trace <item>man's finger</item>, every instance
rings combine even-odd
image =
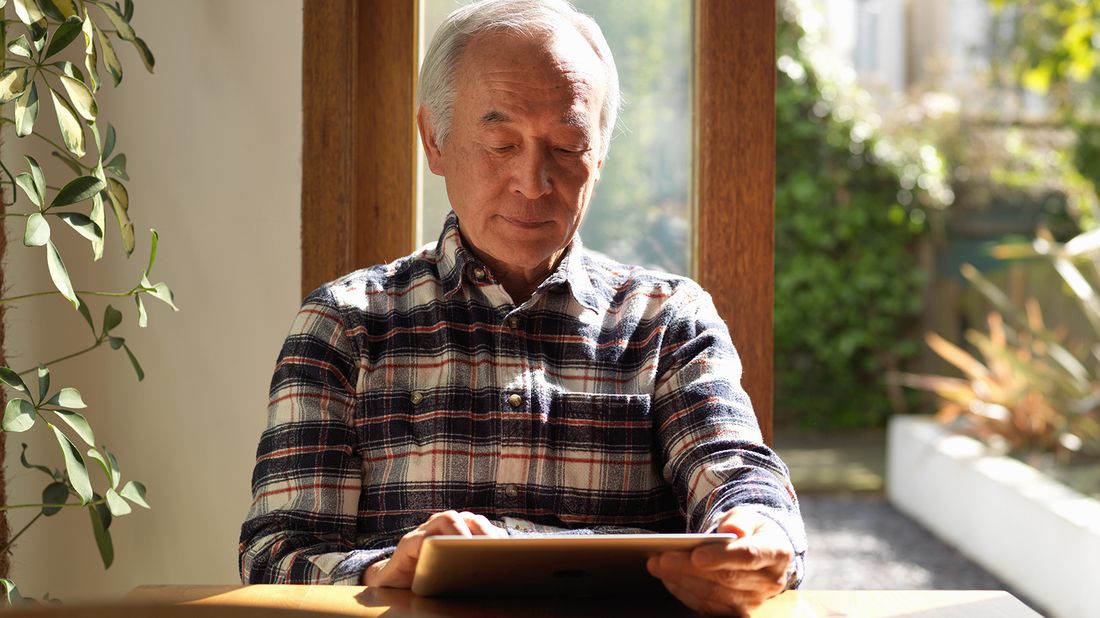
[[[506,531],[494,525],[483,515],[478,515],[473,514],[465,520],[473,535],[480,535],[498,538],[507,535]]]
[[[466,518],[464,515],[452,510],[437,513],[431,516],[426,524],[421,526],[424,530],[427,536],[440,535],[451,535],[474,536],[466,522]],[[466,514],[472,517],[472,514]]]
[[[785,570],[781,571],[776,568],[756,570],[746,570],[734,568],[712,569],[701,569],[694,565],[694,561],[683,555],[671,555],[667,558],[654,557],[647,565],[651,574],[662,579],[682,576],[699,578],[730,589],[749,592],[759,590],[766,591],[772,594],[778,594],[786,586]],[[681,552],[668,552],[668,554],[681,554]]]
[[[793,556],[787,538],[778,539],[768,538],[763,537],[751,537],[722,546],[707,546],[696,548],[691,555],[692,565],[701,570],[715,570],[730,569],[750,571],[763,570],[785,573]]]

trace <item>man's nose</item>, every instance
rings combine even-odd
[[[552,162],[549,153],[543,148],[528,148],[517,158],[513,179],[514,191],[531,200],[545,196],[552,190],[551,173]]]

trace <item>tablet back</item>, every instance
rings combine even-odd
[[[725,542],[736,539],[735,535],[699,534],[646,534],[638,535],[536,536],[506,538],[438,536],[425,538],[414,577],[412,591],[424,596],[542,595],[600,596],[606,594],[664,594],[664,586],[646,571],[646,561],[649,556],[672,550],[688,551],[704,542]]]

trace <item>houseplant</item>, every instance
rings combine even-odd
[[[81,411],[86,405],[78,389],[51,381],[51,371],[60,363],[107,346],[125,353],[140,381],[145,374],[120,329],[124,314],[103,299],[134,298],[138,327],[147,326],[146,294],[176,309],[169,286],[148,280],[157,255],[158,234],[152,230],[149,258],[136,284],[119,291],[83,290],[75,285],[52,235],[73,232],[90,242],[93,262],[100,260],[113,233],[108,231],[108,210],[115,221],[116,242],[129,257],[136,248],[134,227],[130,219],[126,154],[116,153],[118,136],[111,124],[102,124],[96,94],[106,80],[100,78],[103,67],[116,87],[124,75],[116,46],[123,42],[131,43],[150,72],[155,58],[131,25],[135,5],[129,0],[122,4],[91,0],[0,0],[5,19],[0,26],[0,39],[5,51],[0,69],[0,107],[3,126],[12,125],[16,138],[38,140],[53,148],[51,162],[44,165],[31,156],[24,156],[19,166],[0,164],[5,222],[13,222],[28,251],[44,251],[51,283],[29,281],[7,282],[0,308],[34,297],[51,296],[69,304],[91,330],[90,344],[73,352],[25,367],[0,366],[0,378],[6,387],[2,428],[4,434],[41,431],[51,434],[60,449],[60,469],[32,462],[25,443],[20,458],[22,465],[47,477],[40,499],[8,501],[0,483],[3,514],[24,518],[16,534],[0,534],[0,581],[9,604],[21,598],[17,586],[8,577],[7,556],[15,542],[30,526],[67,508],[86,508],[105,569],[114,559],[109,527],[113,519],[132,512],[131,503],[148,508],[142,483],[132,480],[123,483],[117,458],[97,442],[90,424]],[[56,124],[37,121],[46,93],[56,117]],[[103,473],[101,481],[87,469],[93,459]]]

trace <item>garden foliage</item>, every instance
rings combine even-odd
[[[859,110],[846,102],[835,85],[823,80],[806,54],[806,32],[798,22],[796,9],[790,2],[779,18],[777,51],[779,67],[776,97],[776,258],[775,289],[776,423],[833,428],[881,425],[899,401],[892,402],[883,375],[905,365],[919,350],[916,322],[922,310],[922,275],[915,251],[926,230],[926,211],[921,205],[932,199],[883,155],[890,149],[875,133],[873,123],[859,116]]]

